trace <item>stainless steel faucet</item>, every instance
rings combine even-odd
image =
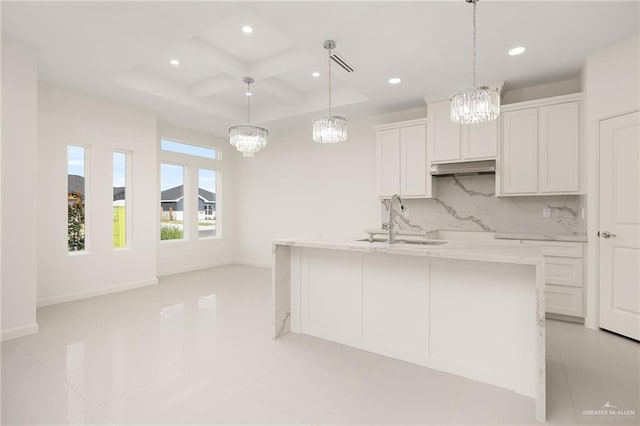
[[[388,244],[394,244],[397,231],[395,225],[395,215],[399,213],[394,210],[393,205],[394,200],[398,201],[401,211],[404,211],[404,207],[403,202],[399,194],[394,194],[391,198],[389,202],[389,211],[388,234]]]

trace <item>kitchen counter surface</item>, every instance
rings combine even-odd
[[[532,265],[544,267],[544,258],[539,248],[534,246],[510,246],[498,243],[482,242],[448,241],[444,244],[426,245],[402,243],[390,244],[383,242],[358,241],[358,238],[339,239],[317,238],[303,238],[277,239],[273,241],[274,252],[277,246],[286,246],[325,249],[341,250],[358,252],[383,253],[396,255],[419,256],[438,258],[456,259]],[[423,240],[437,242],[442,240]]]
[[[551,241],[568,242],[587,242],[588,240],[587,235],[551,235],[529,234],[501,233],[494,233],[494,239],[521,240]]]

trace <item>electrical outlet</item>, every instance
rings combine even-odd
[[[409,219],[410,217],[410,212],[409,210],[405,208],[403,212],[403,216],[405,219]]]
[[[543,208],[542,210],[542,214],[543,218],[550,218],[550,208]]]

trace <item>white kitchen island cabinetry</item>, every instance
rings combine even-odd
[[[404,198],[427,198],[432,196],[432,182],[427,170],[426,133],[426,118],[387,124],[375,127],[376,133],[376,157],[377,191],[380,198],[389,198],[395,194],[399,194]]]
[[[278,338],[290,331],[314,336],[513,390],[536,400],[536,419],[545,420],[544,265],[544,260],[539,248],[506,246],[502,244],[450,243],[440,246],[419,246],[351,241],[295,240],[275,240],[274,246],[273,294],[274,310],[274,337]]]

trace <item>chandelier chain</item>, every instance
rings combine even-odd
[[[474,89],[477,85],[476,83],[477,81],[476,77],[477,59],[476,60],[477,53],[477,45],[476,36],[477,32],[476,27],[477,29],[476,20],[476,12],[477,0],[473,0],[473,49],[472,58],[473,80],[473,85]]]
[[[332,99],[331,82],[332,77],[331,72],[331,60],[332,50],[330,47],[328,50],[329,54],[328,55],[328,107],[329,105],[328,111],[328,115],[331,116]]]
[[[247,82],[247,124],[249,124],[251,123],[250,118],[250,102],[251,96],[249,95],[248,94],[251,93],[250,88],[250,84],[251,83]]]

